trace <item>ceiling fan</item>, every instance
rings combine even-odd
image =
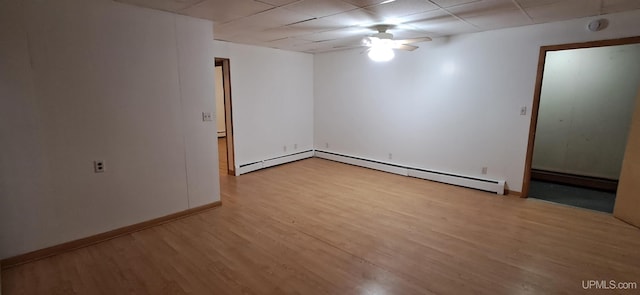
[[[368,47],[368,56],[375,61],[387,61],[392,59],[395,55],[393,50],[395,49],[408,51],[412,51],[420,47],[409,44],[433,40],[429,37],[424,37],[399,40],[393,40],[393,34],[387,32],[387,30],[393,27],[392,25],[380,24],[382,25],[376,25],[371,28],[375,29],[378,32],[366,37],[362,41],[362,45]]]

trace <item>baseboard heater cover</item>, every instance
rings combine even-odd
[[[338,154],[330,152],[321,151],[315,150],[315,156],[321,158],[335,161],[349,164],[362,167],[373,169],[387,172],[401,175],[408,176],[408,172],[406,168],[398,165],[390,164],[369,159],[355,157]]]
[[[287,155],[280,156],[256,162],[244,164],[239,166],[237,170],[238,175],[239,175],[266,168],[287,163],[313,157],[314,155],[314,150],[309,150]]]
[[[316,157],[335,161],[353,165],[382,171],[439,182],[487,191],[494,192],[500,195],[504,195],[505,189],[505,180],[493,180],[467,176],[450,173],[405,166],[368,159],[330,152],[315,150]]]
[[[408,176],[429,180],[465,187],[494,192],[500,195],[504,195],[505,189],[505,180],[495,180],[483,179],[472,177],[468,177],[446,173],[431,171],[408,169]]]

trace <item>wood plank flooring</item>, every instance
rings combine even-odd
[[[228,163],[227,154],[226,137],[220,137],[218,138],[218,142],[219,170],[219,175],[226,175],[228,174],[228,170],[227,163]]]
[[[374,294],[599,294],[598,290],[583,290],[582,280],[640,281],[640,230],[606,214],[533,200],[508,197],[380,172],[319,159],[308,159],[236,177],[221,175],[222,207],[88,247],[2,271],[3,294]],[[606,290],[602,294],[637,294],[638,290]]]

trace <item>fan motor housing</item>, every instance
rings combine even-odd
[[[380,32],[380,33],[373,34],[372,37],[376,37],[380,39],[393,39],[393,34],[384,32]]]

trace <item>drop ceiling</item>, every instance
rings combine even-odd
[[[610,13],[640,9],[640,0],[397,0],[393,1],[375,0],[114,0],[121,2],[210,20],[214,22],[214,38],[219,40],[311,53],[339,50],[359,45],[362,38],[375,32],[370,26],[377,24],[392,24],[397,25],[389,31],[397,38],[436,37],[572,19],[582,17],[604,15]]]

